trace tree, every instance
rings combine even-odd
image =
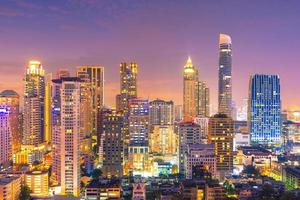
[[[29,187],[25,185],[21,187],[21,192],[20,193],[19,200],[30,200],[31,197],[30,196],[31,191]]]
[[[275,196],[275,192],[272,186],[273,185],[268,184],[264,184],[262,187],[262,189],[259,194],[259,198],[263,200],[273,200],[278,199]]]
[[[247,174],[248,175],[254,175],[255,176],[259,174],[255,167],[251,165],[247,165],[247,167],[246,165],[243,171],[243,173]]]
[[[93,180],[100,179],[98,178],[102,175],[102,171],[100,169],[96,168],[96,170],[95,168],[91,174]]]
[[[281,195],[280,200],[297,200],[298,199],[296,195],[294,193],[290,192],[286,191],[288,192],[285,192]]]

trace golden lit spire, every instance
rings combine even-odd
[[[44,76],[44,72],[45,73],[43,68],[41,62],[35,60],[31,60],[31,62],[30,60],[27,68],[27,74],[34,74]]]
[[[193,67],[193,64],[191,59],[190,56],[189,56],[185,66],[188,67]]]

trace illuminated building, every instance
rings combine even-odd
[[[181,122],[183,119],[183,106],[181,105],[175,105],[174,109],[174,113],[175,117],[174,115],[175,119],[175,122]]]
[[[299,189],[300,187],[300,167],[298,166],[285,166],[283,169],[283,175],[282,180],[285,184],[285,185],[288,190]]]
[[[197,101],[196,94],[196,84],[198,80],[198,71],[194,66],[191,59],[189,57],[184,67],[184,71],[183,76],[184,74],[183,85],[183,117],[185,122],[192,121],[197,114],[196,107],[196,99]]]
[[[51,141],[52,136],[51,123],[51,96],[52,78],[52,74],[47,74],[45,78],[45,91],[44,114],[44,141],[48,143],[52,142]]]
[[[148,173],[150,169],[149,158],[149,148],[148,144],[149,144],[148,138],[149,130],[148,126],[149,124],[149,104],[148,100],[142,99],[130,99],[129,102],[129,141],[130,141],[128,149],[128,160],[130,171],[135,174],[140,174],[144,176]]]
[[[232,46],[231,37],[228,35],[224,34],[220,34],[219,39],[219,79],[218,104],[218,112],[222,114],[226,114],[229,117],[231,117],[232,97]]]
[[[223,181],[224,177],[231,174],[233,170],[233,120],[229,117],[223,114],[217,114],[215,115],[209,119],[209,127],[208,142],[209,144],[213,144],[215,149],[215,154],[217,158],[217,177]]]
[[[281,110],[280,87],[280,81],[278,75],[260,75],[256,74],[250,78],[249,93],[249,99],[248,122],[249,132],[251,135],[251,142],[256,143],[268,145],[279,145],[281,141]]]
[[[19,96],[15,91],[11,90],[5,90],[0,93],[0,106],[4,106],[8,108],[9,112],[9,121],[10,129],[12,136],[12,152],[13,154],[18,151],[20,150],[21,144],[21,137],[20,124],[21,124],[19,108]]]
[[[61,193],[64,195],[69,195],[78,196],[80,192],[80,153],[79,149],[80,143],[80,132],[81,128],[80,123],[80,88],[81,90],[80,79],[76,77],[66,77],[59,79],[53,80],[53,86],[57,91],[53,98],[54,108],[56,111],[53,115],[53,123],[54,127],[52,143],[53,143],[53,164],[52,175],[61,186]]]
[[[45,144],[41,144],[37,146],[33,145],[21,145],[21,149],[13,155],[13,160],[14,164],[21,164],[32,165],[35,161],[40,162],[44,161],[43,160],[43,156],[46,151],[46,147]]]
[[[214,146],[210,144],[190,144],[192,145],[188,145],[188,147],[187,151],[185,155],[185,175],[186,179],[192,179],[193,169],[193,167],[198,166],[202,166],[207,169],[207,171],[211,173],[213,177],[214,176],[216,175],[216,158],[214,152]]]
[[[120,199],[121,197],[121,188],[120,183],[118,180],[112,179],[108,180],[104,180],[100,179],[101,180],[92,180],[87,186],[85,190],[85,199],[90,199],[88,200],[97,199],[101,200],[114,199]]]
[[[4,106],[0,106],[0,165],[2,164],[6,164],[10,161],[12,160],[12,135],[9,122],[9,112],[8,108]]]
[[[38,61],[30,61],[27,69],[24,81],[25,81],[24,100],[24,110],[23,115],[24,119],[23,124],[23,132],[22,143],[26,145],[36,145],[41,144],[44,140],[44,112],[45,90],[45,72],[40,62]]]
[[[167,101],[156,99],[158,100],[151,101],[149,104],[149,124],[152,125],[172,125],[174,122],[174,105],[173,101]]]
[[[155,125],[150,129],[152,129],[149,136],[149,142],[151,153],[163,155],[172,155],[177,154],[178,148],[178,138],[176,134],[175,135],[173,126],[169,125]]]
[[[133,186],[132,196],[132,200],[145,200],[146,198],[146,188],[144,183],[140,183],[140,182],[138,183],[134,183]]]
[[[186,180],[181,183],[181,189],[182,199],[201,200],[203,200],[205,196],[205,183],[197,183],[193,181],[189,180]]]
[[[91,98],[92,108],[92,117],[91,122],[92,120],[93,135],[92,133],[93,139],[95,139],[99,143],[101,135],[98,135],[98,123],[100,123],[98,119],[100,113],[103,108],[104,102],[104,68],[101,66],[92,65],[90,66],[82,66],[78,67],[77,72],[77,77],[82,78],[85,85],[87,88],[89,84],[89,86]]]
[[[49,194],[49,184],[48,171],[34,171],[30,172],[27,172],[25,175],[25,183],[30,189],[31,190],[31,194],[30,195],[35,197],[44,196],[48,196]]]
[[[203,143],[203,138],[205,137],[202,133],[199,125],[192,122],[185,122],[179,124],[179,169],[180,173],[185,174],[185,162],[184,158],[187,151],[187,149],[188,145],[195,144],[199,144]]]
[[[118,97],[119,99],[119,107],[118,105],[119,110],[117,111],[124,111],[126,114],[126,112],[129,108],[128,107],[128,101],[131,99],[137,98],[137,79],[138,65],[135,63],[131,63],[129,64],[125,63],[121,63],[120,66],[120,96]]]
[[[123,156],[124,158],[123,149],[123,144],[122,137],[124,133],[124,118],[122,114],[118,113],[114,110],[108,110],[104,111],[102,120],[103,126],[102,134],[103,138],[103,165],[102,169],[104,176],[109,177],[115,176],[120,178],[123,174]]]
[[[202,143],[203,143],[207,144],[208,130],[208,126],[209,118],[207,117],[197,117],[194,119],[194,123],[199,125],[200,127],[200,131],[202,135]]]
[[[3,200],[19,200],[19,196],[21,191],[21,185],[22,179],[21,181],[21,176],[3,176],[1,177],[0,178],[0,199]]]
[[[209,117],[210,115],[210,108],[209,106],[210,102],[209,93],[209,89],[204,81],[197,81],[196,84],[196,113],[198,117]]]
[[[238,147],[243,146],[250,146],[250,134],[246,133],[235,133],[234,136],[233,143],[234,141],[233,147],[234,145],[234,150],[237,150]]]

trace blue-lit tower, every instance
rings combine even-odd
[[[249,89],[249,95],[248,118],[248,124],[249,132],[251,136],[251,142],[255,144],[255,143],[267,145],[276,145],[280,144],[281,138],[281,110],[280,87],[280,80],[278,75],[271,75],[258,74],[251,76],[250,80]]]

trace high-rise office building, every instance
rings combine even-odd
[[[80,105],[81,107],[80,98],[80,79],[76,77],[67,77],[65,78],[57,79],[53,80],[53,90],[56,92],[53,96],[53,107],[54,111],[52,119],[53,121],[53,134],[52,138],[53,148],[53,171],[52,173],[54,178],[61,186],[61,194],[69,194],[74,196],[78,196],[80,192],[80,153],[79,149],[80,143],[80,132],[81,128],[80,123]]]
[[[149,126],[148,128],[149,122],[149,104],[148,100],[144,99],[130,99],[129,102],[129,127],[130,141],[130,145],[143,145],[147,146],[148,144],[148,140]]]
[[[25,83],[24,98],[23,130],[22,143],[26,145],[36,145],[41,144],[44,140],[44,118],[45,84],[45,72],[42,65],[39,61],[30,61],[26,71],[25,80],[24,78]]]
[[[240,121],[247,121],[248,104],[248,99],[244,99],[243,98],[241,107],[238,108],[237,113],[237,120]]]
[[[209,89],[204,81],[197,81],[196,84],[196,113],[198,117],[209,117],[210,113],[210,108],[209,103],[210,105],[209,94]]]
[[[202,135],[201,129],[199,125],[192,122],[185,122],[179,124],[179,169],[180,173],[185,174],[185,160],[184,160],[188,145],[193,144],[199,144],[204,143],[203,141],[204,135]]]
[[[184,67],[184,71],[183,76],[184,76],[183,83],[183,117],[185,122],[193,121],[194,117],[196,117],[197,113],[196,108],[196,84],[198,80],[198,71],[194,66],[191,59],[189,57]]]
[[[121,111],[124,112],[128,111],[128,101],[131,99],[137,98],[137,81],[138,65],[135,63],[131,63],[129,64],[125,63],[121,63],[120,66],[120,96],[117,96],[118,98],[119,105],[117,106],[119,110],[117,111]]]
[[[124,117],[122,114],[118,113],[114,110],[103,111],[102,118],[103,128],[102,132],[103,136],[103,150],[102,148],[103,156],[103,165],[102,169],[105,176],[110,177],[114,176],[119,177],[123,176],[123,158],[124,158],[122,137],[124,133]]]
[[[174,114],[175,122],[181,122],[183,119],[183,106],[181,105],[175,105],[174,108]]]
[[[219,113],[224,114],[225,114],[229,117],[231,117],[232,97],[232,46],[231,37],[228,35],[224,34],[220,34],[219,39],[219,81],[218,102],[218,107]]]
[[[13,154],[20,150],[21,146],[21,125],[20,127],[21,122],[20,118],[19,103],[20,103],[19,96],[15,91],[11,90],[5,90],[0,93],[0,106],[7,107],[9,111],[9,121],[10,129],[12,136],[12,154]]]
[[[148,137],[149,131],[149,104],[148,100],[142,99],[130,99],[129,102],[129,140],[128,155],[129,171],[135,175],[147,176],[150,170],[149,162],[150,163],[148,158],[149,154],[149,145],[148,147],[149,141]]]
[[[0,165],[5,164],[12,160],[12,135],[9,122],[9,110],[8,108],[4,106],[0,106]]]
[[[151,101],[149,104],[149,124],[152,125],[172,125],[174,122],[174,105],[173,101],[167,101],[156,99],[158,100]]]
[[[213,144],[215,149],[215,154],[217,158],[217,177],[223,181],[224,177],[231,174],[233,170],[233,119],[224,114],[216,114],[209,119],[209,127],[208,142],[209,144]]]
[[[256,74],[250,78],[249,96],[248,119],[248,124],[249,132],[251,136],[251,143],[258,143],[268,145],[273,145],[280,144],[281,136],[281,110],[280,87],[280,81],[279,76],[275,75],[268,75]]]
[[[91,120],[92,126],[92,135],[93,139],[97,140],[98,144],[100,142],[101,136],[98,132],[99,124],[99,119],[98,119],[103,108],[104,102],[104,68],[101,66],[91,65],[89,66],[82,66],[78,67],[77,72],[77,77],[81,78],[84,83],[85,83],[85,87],[89,87],[91,97],[92,109],[92,116]]]

